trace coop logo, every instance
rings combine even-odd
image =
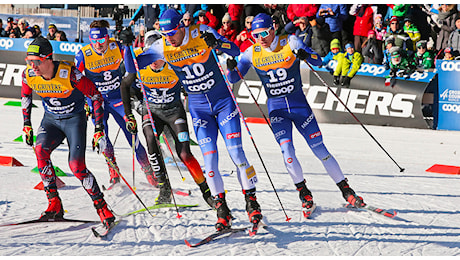
[[[80,50],[82,46],[77,44],[69,43],[61,43],[59,47],[61,51],[65,52],[69,52],[76,53]]]
[[[29,46],[32,41],[33,40],[26,40],[24,43],[24,48],[27,50]]]
[[[0,47],[6,49],[6,50],[12,47],[14,44],[13,40],[9,39],[0,39]]]
[[[376,115],[405,118],[410,118],[414,116],[412,113],[417,95],[413,94],[396,93],[355,89],[348,89],[343,88],[338,91],[337,88],[332,88],[333,90],[353,113],[372,115]],[[345,108],[327,88],[323,86],[311,86],[307,94],[307,99],[310,105],[314,109],[329,110],[331,111],[346,112]]]
[[[415,80],[418,81],[424,79],[428,77],[428,73],[424,72],[423,73],[415,72],[411,74],[410,77],[410,78]]]
[[[456,62],[452,62],[446,61],[441,63],[441,69],[444,71],[460,71],[460,63]]]
[[[368,64],[362,64],[358,72],[364,73],[368,73],[373,75],[375,76],[383,73],[385,70],[384,66],[380,66]]]
[[[442,106],[442,110],[446,112],[454,112],[460,114],[460,105],[450,104],[443,104]]]

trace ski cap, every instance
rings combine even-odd
[[[40,58],[50,57],[53,52],[53,49],[51,43],[46,39],[41,36],[40,36],[30,43],[27,50],[27,56],[36,56]]]
[[[89,38],[92,39],[100,39],[106,37],[108,35],[108,31],[106,27],[94,27],[96,28],[91,28],[89,34]]]
[[[167,9],[161,16],[159,21],[160,25],[160,29],[165,32],[167,31],[171,31],[179,29],[181,24],[182,16],[174,9]]]
[[[151,30],[147,32],[144,37],[144,50],[148,49],[154,42],[162,38],[161,34],[157,31],[155,30]]]
[[[264,28],[273,28],[273,19],[268,15],[264,13],[259,13],[259,14],[255,16],[252,22],[251,29],[253,32],[255,29]]]
[[[345,49],[351,48],[355,48],[354,47],[353,43],[348,43],[345,45]]]

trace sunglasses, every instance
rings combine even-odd
[[[179,27],[180,27],[180,23],[179,23],[176,28],[170,30],[164,31],[160,31],[160,34],[166,37],[167,36],[171,37],[175,35],[176,34]]]
[[[39,57],[39,59],[31,59],[33,60],[26,58],[25,57],[26,64],[30,66],[32,66],[32,64],[36,67],[40,66],[44,60],[51,56],[53,54],[51,53],[46,56],[42,58]]]
[[[97,43],[102,44],[104,44],[106,41],[108,37],[106,36],[107,37],[96,39],[92,39],[90,38],[91,43],[94,45]]]
[[[416,48],[421,49],[425,49],[427,47],[423,46],[419,46]]]
[[[269,28],[263,31],[261,31],[257,33],[252,32],[252,37],[253,35],[254,39],[258,39],[260,35],[261,38],[265,38],[269,36],[271,28]]]

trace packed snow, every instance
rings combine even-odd
[[[248,124],[256,146],[266,167],[266,171],[246,130],[242,127],[244,148],[248,158],[258,173],[257,195],[267,227],[252,237],[243,231],[196,248],[187,247],[183,239],[195,243],[214,231],[216,213],[206,205],[197,186],[186,170],[168,166],[168,172],[173,188],[191,192],[190,196],[174,196],[177,204],[199,204],[199,206],[180,210],[181,219],[174,208],[152,210],[154,218],[145,212],[121,218],[121,222],[105,240],[94,237],[90,228],[100,224],[62,223],[44,223],[0,227],[0,255],[7,256],[80,256],[84,255],[125,256],[149,255],[162,256],[304,256],[445,256],[460,255],[460,224],[458,220],[460,200],[460,176],[425,172],[434,164],[460,166],[460,132],[374,126],[365,126],[405,171],[401,173],[396,165],[359,125],[320,124],[326,146],[339,162],[351,186],[370,205],[398,212],[397,217],[393,219],[367,212],[342,208],[344,201],[339,190],[296,130],[293,141],[308,185],[318,206],[310,220],[302,219],[298,194],[283,164],[281,152],[268,126],[264,124]],[[14,156],[24,167],[0,166],[0,225],[38,218],[48,205],[44,191],[33,189],[41,180],[38,174],[30,171],[37,166],[33,149],[15,140],[22,133],[22,116],[20,107],[3,105],[11,99],[0,98],[0,156]],[[97,221],[98,217],[89,197],[69,170],[67,142],[65,142],[52,153],[52,162],[69,176],[59,178],[67,185],[59,190],[67,217]],[[234,217],[233,227],[249,226],[243,196],[230,158],[220,137],[219,142],[220,166],[227,192],[227,201]],[[146,205],[152,205],[159,191],[146,185],[147,181],[137,162],[133,184],[132,151],[125,138],[120,133],[115,144],[115,152],[120,170]],[[106,200],[115,213],[119,215],[142,208],[141,204],[124,184],[104,193]],[[93,125],[89,122],[86,162],[100,185],[109,186],[108,169],[103,156],[91,150]],[[37,130],[43,114],[41,102],[34,100],[35,107],[32,113],[33,129]],[[110,138],[114,142],[118,129],[116,123],[110,118]],[[204,162],[199,147],[192,145],[192,151],[200,163]],[[282,205],[278,200],[268,177],[272,180]],[[291,219],[288,223],[285,214]]]

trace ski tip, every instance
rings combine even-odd
[[[188,242],[185,238],[184,241],[187,246],[191,248],[193,246],[189,243],[191,242]]]

